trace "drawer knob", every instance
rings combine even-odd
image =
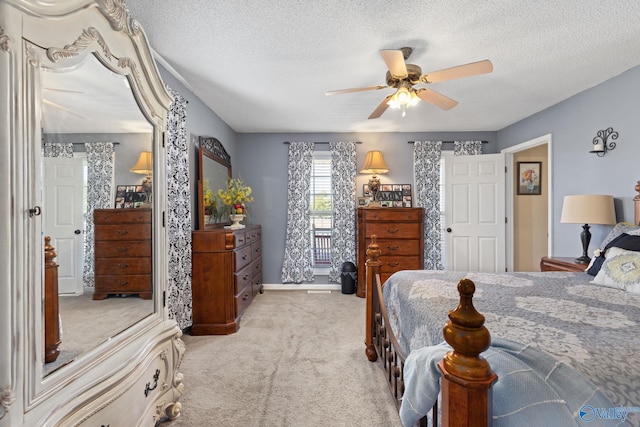
[[[244,275],[242,280],[246,280],[250,277],[248,276],[250,275],[246,274]]]
[[[121,235],[125,235],[128,234],[128,230],[124,229],[126,230],[117,230],[116,232]]]
[[[125,286],[129,284],[129,282],[127,281],[123,281],[125,282],[118,281],[118,285],[123,286]]]
[[[246,260],[247,259],[247,255],[245,253],[242,257],[242,260]]]
[[[129,247],[117,247],[117,252],[124,253],[122,252],[127,252],[129,249]]]
[[[242,299],[245,301],[249,299],[249,295],[248,294],[244,294]]]
[[[390,267],[396,267],[400,264],[397,262],[393,262],[395,263],[388,263],[386,264]]]
[[[117,264],[117,267],[121,269],[125,269],[128,268],[129,265],[127,264]]]
[[[392,250],[396,250],[400,247],[397,245],[392,245],[394,246],[388,245],[387,244],[387,249]]]
[[[396,233],[400,230],[397,228],[390,229],[392,228],[386,230],[389,231],[387,232],[394,234],[392,233]]]

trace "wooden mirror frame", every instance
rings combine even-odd
[[[199,150],[198,159],[198,204],[197,208],[198,218],[198,229],[201,230],[219,228],[230,222],[223,222],[211,224],[205,224],[204,188],[204,183],[205,177],[203,176],[204,164],[204,159],[207,158],[227,168],[228,179],[232,179],[232,173],[231,158],[220,141],[216,138],[212,137],[204,137],[200,136],[198,139]],[[217,188],[212,188],[213,192],[217,192]]]

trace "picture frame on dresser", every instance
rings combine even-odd
[[[381,202],[381,207],[387,207],[392,208],[403,207],[408,208],[413,207],[412,194],[412,184],[383,184],[377,194],[377,200]],[[368,184],[363,184],[363,196],[371,202],[371,195]],[[359,202],[358,206],[363,206],[360,202]],[[365,203],[365,207],[369,203]]]

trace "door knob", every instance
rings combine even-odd
[[[78,235],[81,234],[81,230],[77,229],[75,231],[74,229],[74,234]]]
[[[447,228],[446,230],[449,234],[450,232],[451,234],[452,230],[451,228]]]

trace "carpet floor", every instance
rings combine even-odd
[[[395,427],[401,424],[379,363],[369,363],[364,352],[365,300],[352,295],[345,295],[338,291],[322,293],[309,293],[305,291],[267,291],[256,297],[243,316],[238,333],[226,336],[183,336],[187,351],[179,370],[184,374],[185,393],[180,400],[182,404],[182,415],[172,422],[161,422],[162,427],[204,426],[243,427],[343,427],[372,426]]]

